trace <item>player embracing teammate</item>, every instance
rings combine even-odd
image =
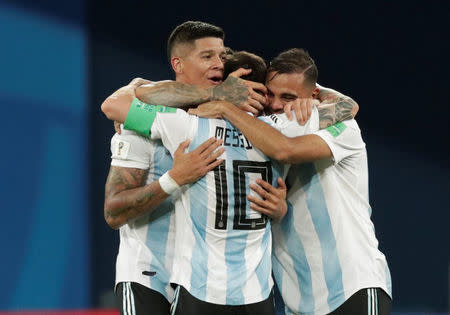
[[[266,86],[230,76],[223,82],[225,51],[221,29],[206,23],[189,21],[177,27],[169,39],[168,51],[176,81],[124,88],[104,102],[102,109],[110,119],[126,123],[125,127],[152,139],[143,141],[161,141],[174,158],[193,153],[199,145],[206,173],[200,180],[183,178],[178,172],[168,171],[154,184],[164,197],[174,193],[175,213],[173,264],[165,266],[170,282],[177,286],[172,314],[273,314],[271,264],[272,255],[274,275],[289,314],[388,314],[390,310],[390,278],[384,254],[378,251],[368,201],[367,158],[364,144],[354,117],[356,104],[350,99],[334,91],[318,87],[316,63],[302,50],[296,49],[283,52],[273,60],[267,74]],[[312,111],[312,115],[304,127],[281,113],[286,106],[299,112]],[[277,115],[264,122],[242,111],[260,112],[267,101],[256,90],[268,94],[269,106]],[[198,118],[178,109],[172,109],[161,105],[178,106],[199,104],[209,102],[189,112],[209,118]],[[221,151],[215,151],[218,143],[202,144],[210,137],[222,138]],[[288,168],[288,205],[284,199],[286,191],[283,180]],[[147,240],[157,248],[159,243],[155,234],[150,237],[148,227]],[[157,312],[149,305],[146,314],[167,314],[168,310]],[[188,154],[183,152],[188,145],[176,150],[187,139],[191,140]],[[287,209],[287,214],[281,221],[269,220],[266,215],[280,218]],[[314,98],[324,101],[318,107],[310,108]],[[252,71],[240,69],[234,75],[247,74]],[[252,188],[262,199],[251,196]],[[272,254],[271,225],[274,239]],[[148,278],[160,276],[158,272]]]

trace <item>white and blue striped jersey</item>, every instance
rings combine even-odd
[[[127,223],[120,228],[120,242],[119,251],[116,262],[116,285],[121,282],[135,282],[159,292],[170,302],[173,300],[174,291],[169,283],[170,272],[172,268],[175,237],[174,205],[172,198],[168,198],[151,213],[138,218]],[[152,140],[138,135],[132,131],[122,130],[121,134],[115,134],[111,140],[112,166],[143,169],[148,170],[148,175],[146,184],[150,184],[171,168],[173,160],[170,154],[159,140]],[[150,276],[151,272],[157,273]]]
[[[209,138],[214,137],[223,139],[225,153],[221,156],[226,162],[193,184],[182,187],[181,198],[176,199],[176,237],[175,254],[171,282],[181,285],[198,299],[215,304],[240,305],[264,301],[269,295],[273,285],[271,274],[271,224],[267,217],[250,209],[246,196],[250,193],[249,184],[257,178],[261,178],[275,185],[278,177],[283,175],[284,168],[281,164],[271,161],[257,149],[232,125],[228,121],[220,119],[207,119],[189,115],[180,109],[174,113],[158,112],[151,127],[151,139],[160,139],[173,155],[181,141],[191,139],[190,150],[194,149]]]
[[[313,163],[294,165],[290,168],[287,179],[288,190],[288,212],[281,222],[273,225],[273,268],[274,276],[286,306],[286,314],[322,315],[333,311],[358,290],[371,287],[379,287],[391,294],[390,274],[385,257],[379,250],[373,224],[370,218],[371,210],[369,203],[367,154],[360,130],[355,120],[349,120],[316,132],[329,146],[333,155],[333,159],[317,161]]]

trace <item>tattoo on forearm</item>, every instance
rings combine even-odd
[[[319,125],[321,129],[325,128],[334,124],[338,122],[353,118],[352,111],[356,103],[350,99],[342,99],[335,103],[329,104],[325,104],[318,106],[319,118]]]
[[[347,97],[340,93],[333,90],[321,87],[318,97],[322,104],[318,107],[320,123],[320,128],[322,129],[344,120],[351,119],[355,116],[358,106],[356,102],[351,98]]]
[[[105,189],[105,198],[114,198],[114,207],[109,208],[105,208],[105,219],[116,219],[122,216],[129,218],[134,218],[144,213],[147,209],[149,204],[154,197],[154,192],[143,187],[142,187],[146,180],[147,170],[133,169],[128,169],[112,166],[109,173]]]
[[[156,105],[163,105],[173,107],[180,107],[204,103],[211,100],[212,93],[212,89],[204,89],[197,86],[184,84],[180,82],[173,81],[169,82],[163,82],[150,86],[140,87],[137,92],[138,95],[141,100],[149,104]]]
[[[247,101],[250,93],[247,87],[242,79],[235,78],[230,76],[221,84],[213,88],[213,100],[227,101],[236,105],[241,105]]]

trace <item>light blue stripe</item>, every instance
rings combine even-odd
[[[264,297],[268,295],[272,289],[269,285],[269,281],[271,274],[271,255],[269,251],[271,247],[271,239],[270,226],[270,220],[267,225],[266,230],[268,229],[270,231],[265,233],[261,245],[261,249],[264,253],[261,262],[256,269],[256,273],[258,278],[261,289],[261,295]]]
[[[206,211],[207,207],[207,195],[208,193],[206,179],[203,177],[191,186],[189,190],[190,200],[190,215],[193,226],[192,227],[195,240],[195,244],[192,252],[191,265],[192,272],[191,277],[191,288],[195,289],[195,294],[193,293],[198,299],[205,300],[206,296],[206,285],[208,274],[208,268],[207,264],[208,260],[208,250],[205,237],[206,235],[207,215]],[[191,143],[190,152],[209,138],[209,119],[199,118],[198,123],[198,128],[197,133]]]
[[[294,209],[292,205],[288,200],[288,211],[280,224],[286,246],[293,261],[293,265],[295,273],[296,274],[301,297],[297,311],[300,312],[309,311],[315,308],[315,301],[313,293],[312,284],[311,272],[302,242],[294,227],[295,225],[293,214]],[[278,284],[280,285],[282,277],[283,272],[282,267],[274,264],[274,275]],[[280,289],[282,296],[286,296],[291,293]]]
[[[261,245],[261,250],[264,252],[263,259],[260,264],[256,270],[257,275],[261,289],[261,293],[263,297],[268,295],[272,289],[269,284],[269,280],[272,272],[271,260],[271,252],[268,251],[272,246],[270,242],[272,242],[271,235],[271,221],[269,220],[266,227],[264,236]],[[281,176],[282,173],[283,165],[275,161],[271,161],[272,165],[272,180],[271,184],[277,188],[277,178]],[[247,187],[247,196],[249,193],[249,187]],[[270,160],[267,157],[266,160]]]
[[[150,264],[149,271],[155,271],[157,275],[149,276],[150,287],[164,295],[167,299],[166,287],[169,283],[169,278],[170,276],[165,266],[166,262],[166,250],[170,225],[170,219],[174,208],[172,198],[168,198],[155,209],[155,211],[150,215],[146,239],[146,244],[152,253],[153,254],[153,258]],[[153,157],[153,161],[154,165],[153,170],[153,174],[149,174],[153,181],[157,180],[163,174],[172,168],[173,160],[168,151],[163,146],[161,141],[155,141],[155,149]]]
[[[227,239],[225,249],[225,257],[227,269],[227,284],[226,303],[232,305],[241,304],[245,304],[243,289],[247,275],[245,255],[245,251],[247,243],[248,231],[244,230],[233,230],[234,216],[236,215],[234,207],[235,203],[234,176],[238,174],[233,174],[233,160],[248,160],[247,154],[245,148],[238,147],[226,146],[226,151],[227,157],[226,161],[228,196]],[[226,122],[226,128],[235,129],[227,120]],[[247,214],[250,209],[246,209]]]
[[[334,309],[345,301],[342,277],[342,272],[337,251],[336,243],[322,187],[317,173],[314,164],[309,163],[301,165],[299,176],[306,194],[306,201],[317,234],[320,241],[320,245],[322,250],[322,260],[325,279],[329,293],[327,299],[330,309]]]

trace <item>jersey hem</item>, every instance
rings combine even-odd
[[[310,315],[324,315],[329,314],[329,313],[334,311],[348,300],[352,295],[361,290],[371,288],[379,288],[381,289],[392,299],[391,295],[387,289],[386,285],[377,284],[377,285],[371,284],[373,285],[362,285],[350,290],[346,290],[343,295],[348,297],[342,302],[340,304],[339,302],[333,303],[330,305],[326,305],[329,307],[321,307],[312,311],[306,312],[295,312],[286,305],[285,304],[285,308],[289,311],[289,314]]]
[[[244,304],[240,303],[242,299],[236,300],[238,299],[230,299],[226,298],[227,302],[224,303],[224,302],[209,298],[205,299],[200,296],[199,292],[200,291],[193,288],[188,288],[188,286],[181,283],[172,282],[176,285],[183,286],[191,295],[200,300],[204,302],[216,304],[221,305],[225,305],[236,306],[247,305],[264,301],[270,296],[270,293],[272,289],[271,287],[270,290],[266,290],[260,295],[256,296],[252,296],[248,298],[244,299],[247,301]]]
[[[161,290],[161,289],[151,285],[148,280],[146,281],[132,277],[126,277],[122,278],[116,278],[114,287],[114,291],[116,294],[117,287],[119,283],[124,282],[132,282],[137,283],[163,295],[168,302],[171,303],[173,299],[170,299],[166,290]],[[170,283],[163,283],[163,282],[156,279],[156,282],[160,283],[164,288],[170,287]],[[153,278],[152,281],[155,281]]]

